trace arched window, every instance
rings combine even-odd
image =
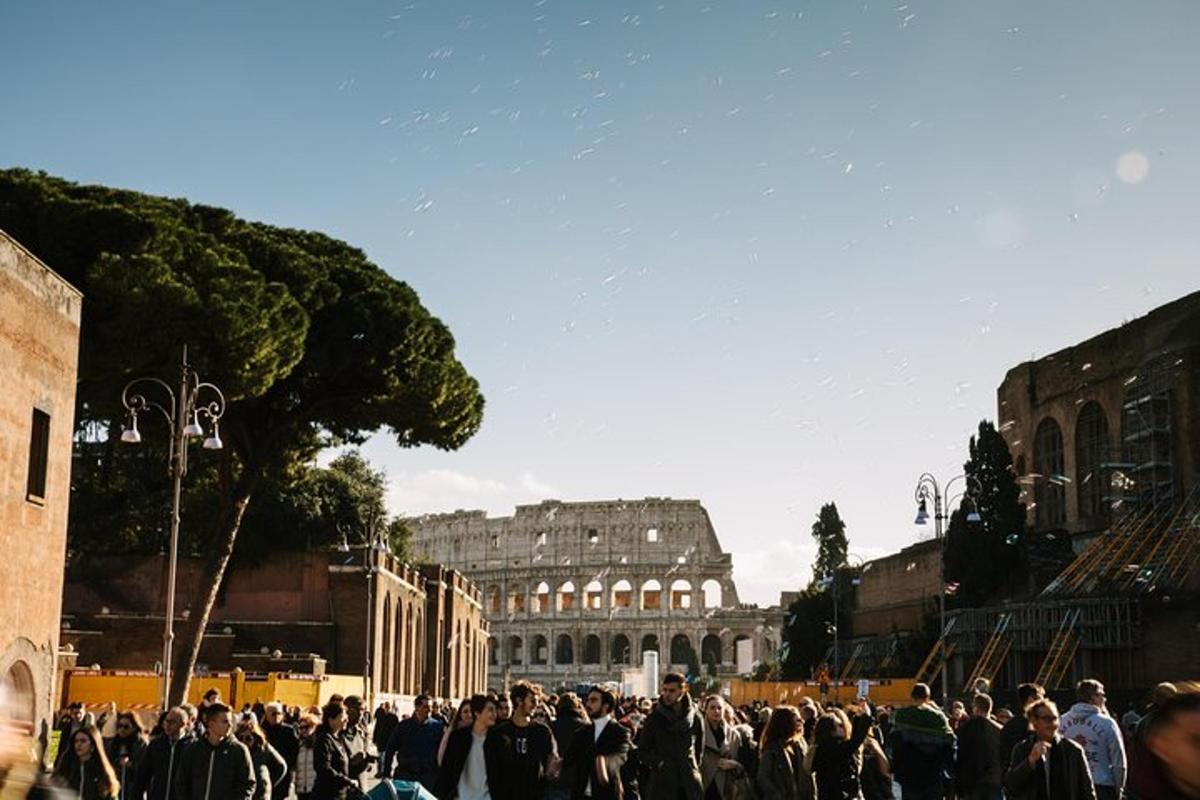
[[[513,665],[519,665],[523,664],[523,641],[521,636],[509,636],[508,655],[508,662]]]
[[[498,661],[499,645],[497,639],[494,637],[488,637],[488,662],[490,666],[498,666]]]
[[[495,615],[501,614],[502,610],[502,597],[500,585],[492,585],[487,590],[487,606],[490,614]]]
[[[676,579],[671,586],[671,608],[675,610],[691,609],[692,587],[689,581],[682,579]]]
[[[543,581],[538,584],[535,591],[536,603],[535,602],[536,613],[541,614],[548,614],[551,610],[551,596],[549,584]]]
[[[1101,466],[1107,455],[1109,444],[1109,430],[1106,416],[1101,406],[1093,400],[1084,405],[1077,418],[1075,438],[1077,500],[1080,518],[1091,518],[1103,515],[1107,508],[1102,501],[1104,490],[1104,477]]]
[[[695,659],[695,655],[688,636],[681,633],[672,637],[670,651],[670,664],[685,665],[692,663]]]
[[[405,640],[409,627],[415,623],[410,617],[403,602],[398,599],[395,605],[395,618],[396,622],[394,635],[393,682],[396,691],[402,693],[406,691],[408,677],[406,656],[408,652],[405,646]]]
[[[633,605],[633,591],[632,586],[628,580],[622,579],[614,583],[612,589],[612,607],[618,609],[631,608]]]
[[[561,612],[573,610],[575,606],[575,594],[576,590],[573,582],[569,580],[560,585],[557,597],[558,597],[557,610]]]
[[[703,595],[704,608],[720,608],[722,604],[722,590],[720,582],[714,579],[710,579],[703,582],[701,588]]]
[[[611,661],[614,665],[619,664],[627,665],[632,663],[632,656],[629,637],[624,634],[618,634],[612,639],[611,646]]]
[[[548,662],[548,643],[546,637],[539,634],[534,637],[533,642],[533,649],[531,655],[531,660],[534,665],[546,665]]]
[[[392,687],[391,659],[392,613],[392,606],[390,594],[385,593],[382,603],[382,625],[378,641],[380,646],[381,655],[379,684],[383,691],[391,691]]]
[[[1063,444],[1061,428],[1053,418],[1047,416],[1036,428],[1034,449],[1035,471],[1039,475],[1035,480],[1036,525],[1040,528],[1062,525],[1066,521],[1065,506]]]
[[[593,580],[586,585],[584,589],[585,609],[590,610],[600,610],[603,605],[603,600],[604,586],[597,580]]]
[[[722,663],[721,655],[722,653],[721,641],[719,636],[715,634],[708,634],[702,639],[701,648],[701,660],[703,664],[708,665],[716,666]]]
[[[582,652],[582,664],[600,664],[602,659],[601,654],[601,642],[599,636],[593,634],[589,634],[584,638]]]
[[[661,609],[662,605],[661,601],[662,589],[660,582],[655,579],[650,579],[643,584],[641,588],[641,608],[644,610],[657,610]]]
[[[517,586],[510,589],[509,593],[508,614],[524,614],[526,606],[526,597],[523,587]]]
[[[12,664],[2,680],[2,689],[7,701],[4,716],[15,722],[24,723],[28,732],[32,734],[36,716],[36,700],[33,674],[26,661],[18,660]]]
[[[648,634],[642,637],[641,650],[643,653],[647,651],[653,651],[660,654],[661,652],[657,635],[653,634]]]
[[[573,642],[570,636],[566,634],[560,634],[556,640],[555,663],[561,665],[573,664],[574,660],[573,647]]]

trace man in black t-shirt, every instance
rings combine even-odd
[[[560,763],[553,734],[546,724],[532,720],[531,715],[538,704],[540,688],[525,681],[519,681],[511,687],[509,694],[512,704],[512,714],[510,719],[498,724],[488,733],[502,764],[498,786],[494,787],[492,800],[523,800],[542,797],[548,779],[557,773]]]

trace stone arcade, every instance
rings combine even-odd
[[[725,676],[749,669],[749,662],[773,658],[780,640],[777,611],[739,602],[732,576],[732,556],[722,549],[706,510],[697,500],[648,499],[566,503],[555,500],[518,507],[513,517],[488,518],[482,510],[428,515],[408,520],[414,534],[413,548],[423,556],[463,572],[482,588],[484,609],[490,623],[489,676],[494,687],[524,676],[554,687],[597,680],[619,679],[622,669],[641,665],[643,651],[658,651],[662,667]]]

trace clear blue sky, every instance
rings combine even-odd
[[[949,475],[960,466],[974,424],[995,414],[995,388],[1011,364],[1067,345],[1199,287],[1197,205],[1200,129],[1200,5],[1191,0],[791,2],[460,2],[69,2],[12,0],[0,6],[0,163],[225,206],[250,219],[325,231],[364,248],[375,261],[411,285],[456,334],[461,358],[481,381],[489,402],[482,432],[460,452],[400,451],[378,438],[366,450],[391,476],[393,511],[408,514],[468,507],[509,514],[516,502],[662,496],[701,498],[733,558],[743,598],[766,603],[808,579],[812,550],[808,529],[822,501],[837,500],[856,552],[869,556],[912,541],[912,486],[923,469]]]

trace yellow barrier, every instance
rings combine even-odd
[[[332,675],[319,676],[290,673],[270,673],[263,675],[248,675],[239,669],[232,672],[214,673],[194,676],[189,687],[188,702],[199,705],[204,693],[212,688],[218,689],[224,702],[236,709],[243,705],[276,701],[303,709],[324,704],[332,694],[362,694],[363,680],[360,676]],[[119,709],[150,713],[159,710],[161,694],[161,676],[151,671],[72,669],[62,675],[61,701],[63,709],[77,701],[89,708],[102,709],[113,703]]]
[[[748,705],[757,700],[772,705],[797,703],[802,697],[809,697],[818,702],[851,702],[859,696],[858,681],[830,682],[826,694],[822,696],[820,684],[812,681],[782,682],[758,682],[734,679],[729,682],[731,702],[735,705]],[[869,679],[868,696],[872,703],[882,705],[907,705],[911,703],[910,695],[914,679]]]

